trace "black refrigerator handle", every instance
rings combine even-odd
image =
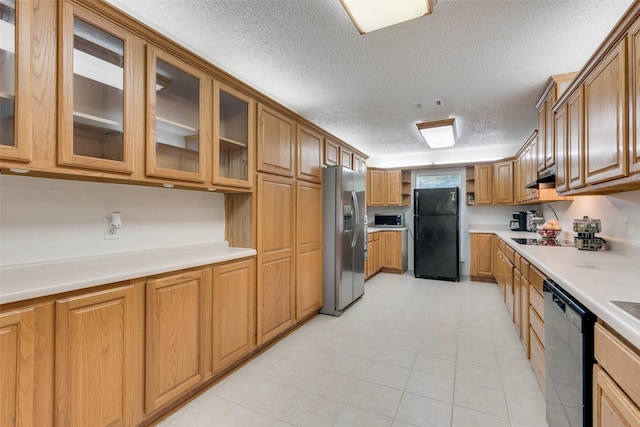
[[[414,215],[417,215],[419,212],[419,199],[418,194],[415,190],[414,193]]]

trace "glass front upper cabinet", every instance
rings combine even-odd
[[[211,116],[211,105],[212,81],[201,71],[163,51],[149,45],[147,62],[149,71],[147,92],[148,108],[147,128],[148,132],[147,149],[147,175],[158,177],[197,182],[205,182],[206,166],[205,160],[210,154],[212,121]]]
[[[58,160],[59,164],[126,173],[133,172],[133,137],[130,132],[133,127],[131,115],[133,108],[132,59],[131,50],[132,38],[126,31],[67,2],[63,2],[62,6],[60,91],[59,96],[61,113]]]
[[[216,84],[216,91],[217,110],[218,115],[215,127],[217,134],[214,149],[214,183],[245,187],[251,187],[253,176],[253,150],[255,138],[255,126],[256,104],[254,100],[232,88],[222,84]]]
[[[0,157],[8,160],[25,161],[31,161],[31,104],[30,81],[31,74],[30,65],[30,29],[33,3],[29,1],[13,0],[0,0]]]

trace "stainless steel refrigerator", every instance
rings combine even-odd
[[[428,189],[414,189],[414,277],[455,281],[459,281],[459,188],[450,188]]]
[[[364,294],[364,261],[366,248],[365,223],[364,215],[365,211],[365,176],[339,165],[325,167],[323,174],[323,195],[324,199],[323,226],[324,239],[323,244],[323,279],[324,283],[323,304],[320,313],[338,316],[350,305]]]

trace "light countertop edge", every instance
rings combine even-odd
[[[640,261],[637,257],[623,255],[609,251],[584,251],[571,247],[556,247],[521,245],[511,239],[515,237],[539,238],[537,234],[529,232],[513,232],[500,230],[470,229],[470,233],[489,233],[497,235],[519,254],[523,256],[548,277],[569,293],[597,316],[613,328],[621,335],[638,348],[640,348],[640,320],[627,313],[610,302],[616,300],[621,301],[640,302],[640,286],[637,281],[640,276]]]
[[[408,230],[408,227],[382,227],[368,226],[367,228],[367,232],[370,233],[375,233],[385,231],[403,231]]]
[[[0,266],[0,304],[14,302],[97,286],[190,268],[212,264],[253,256],[257,253],[255,249],[229,247],[226,241],[197,244],[83,257],[59,260]]]

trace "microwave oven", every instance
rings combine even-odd
[[[403,214],[395,214],[389,215],[379,214],[375,214],[374,221],[374,225],[377,227],[404,227],[404,218]]]

